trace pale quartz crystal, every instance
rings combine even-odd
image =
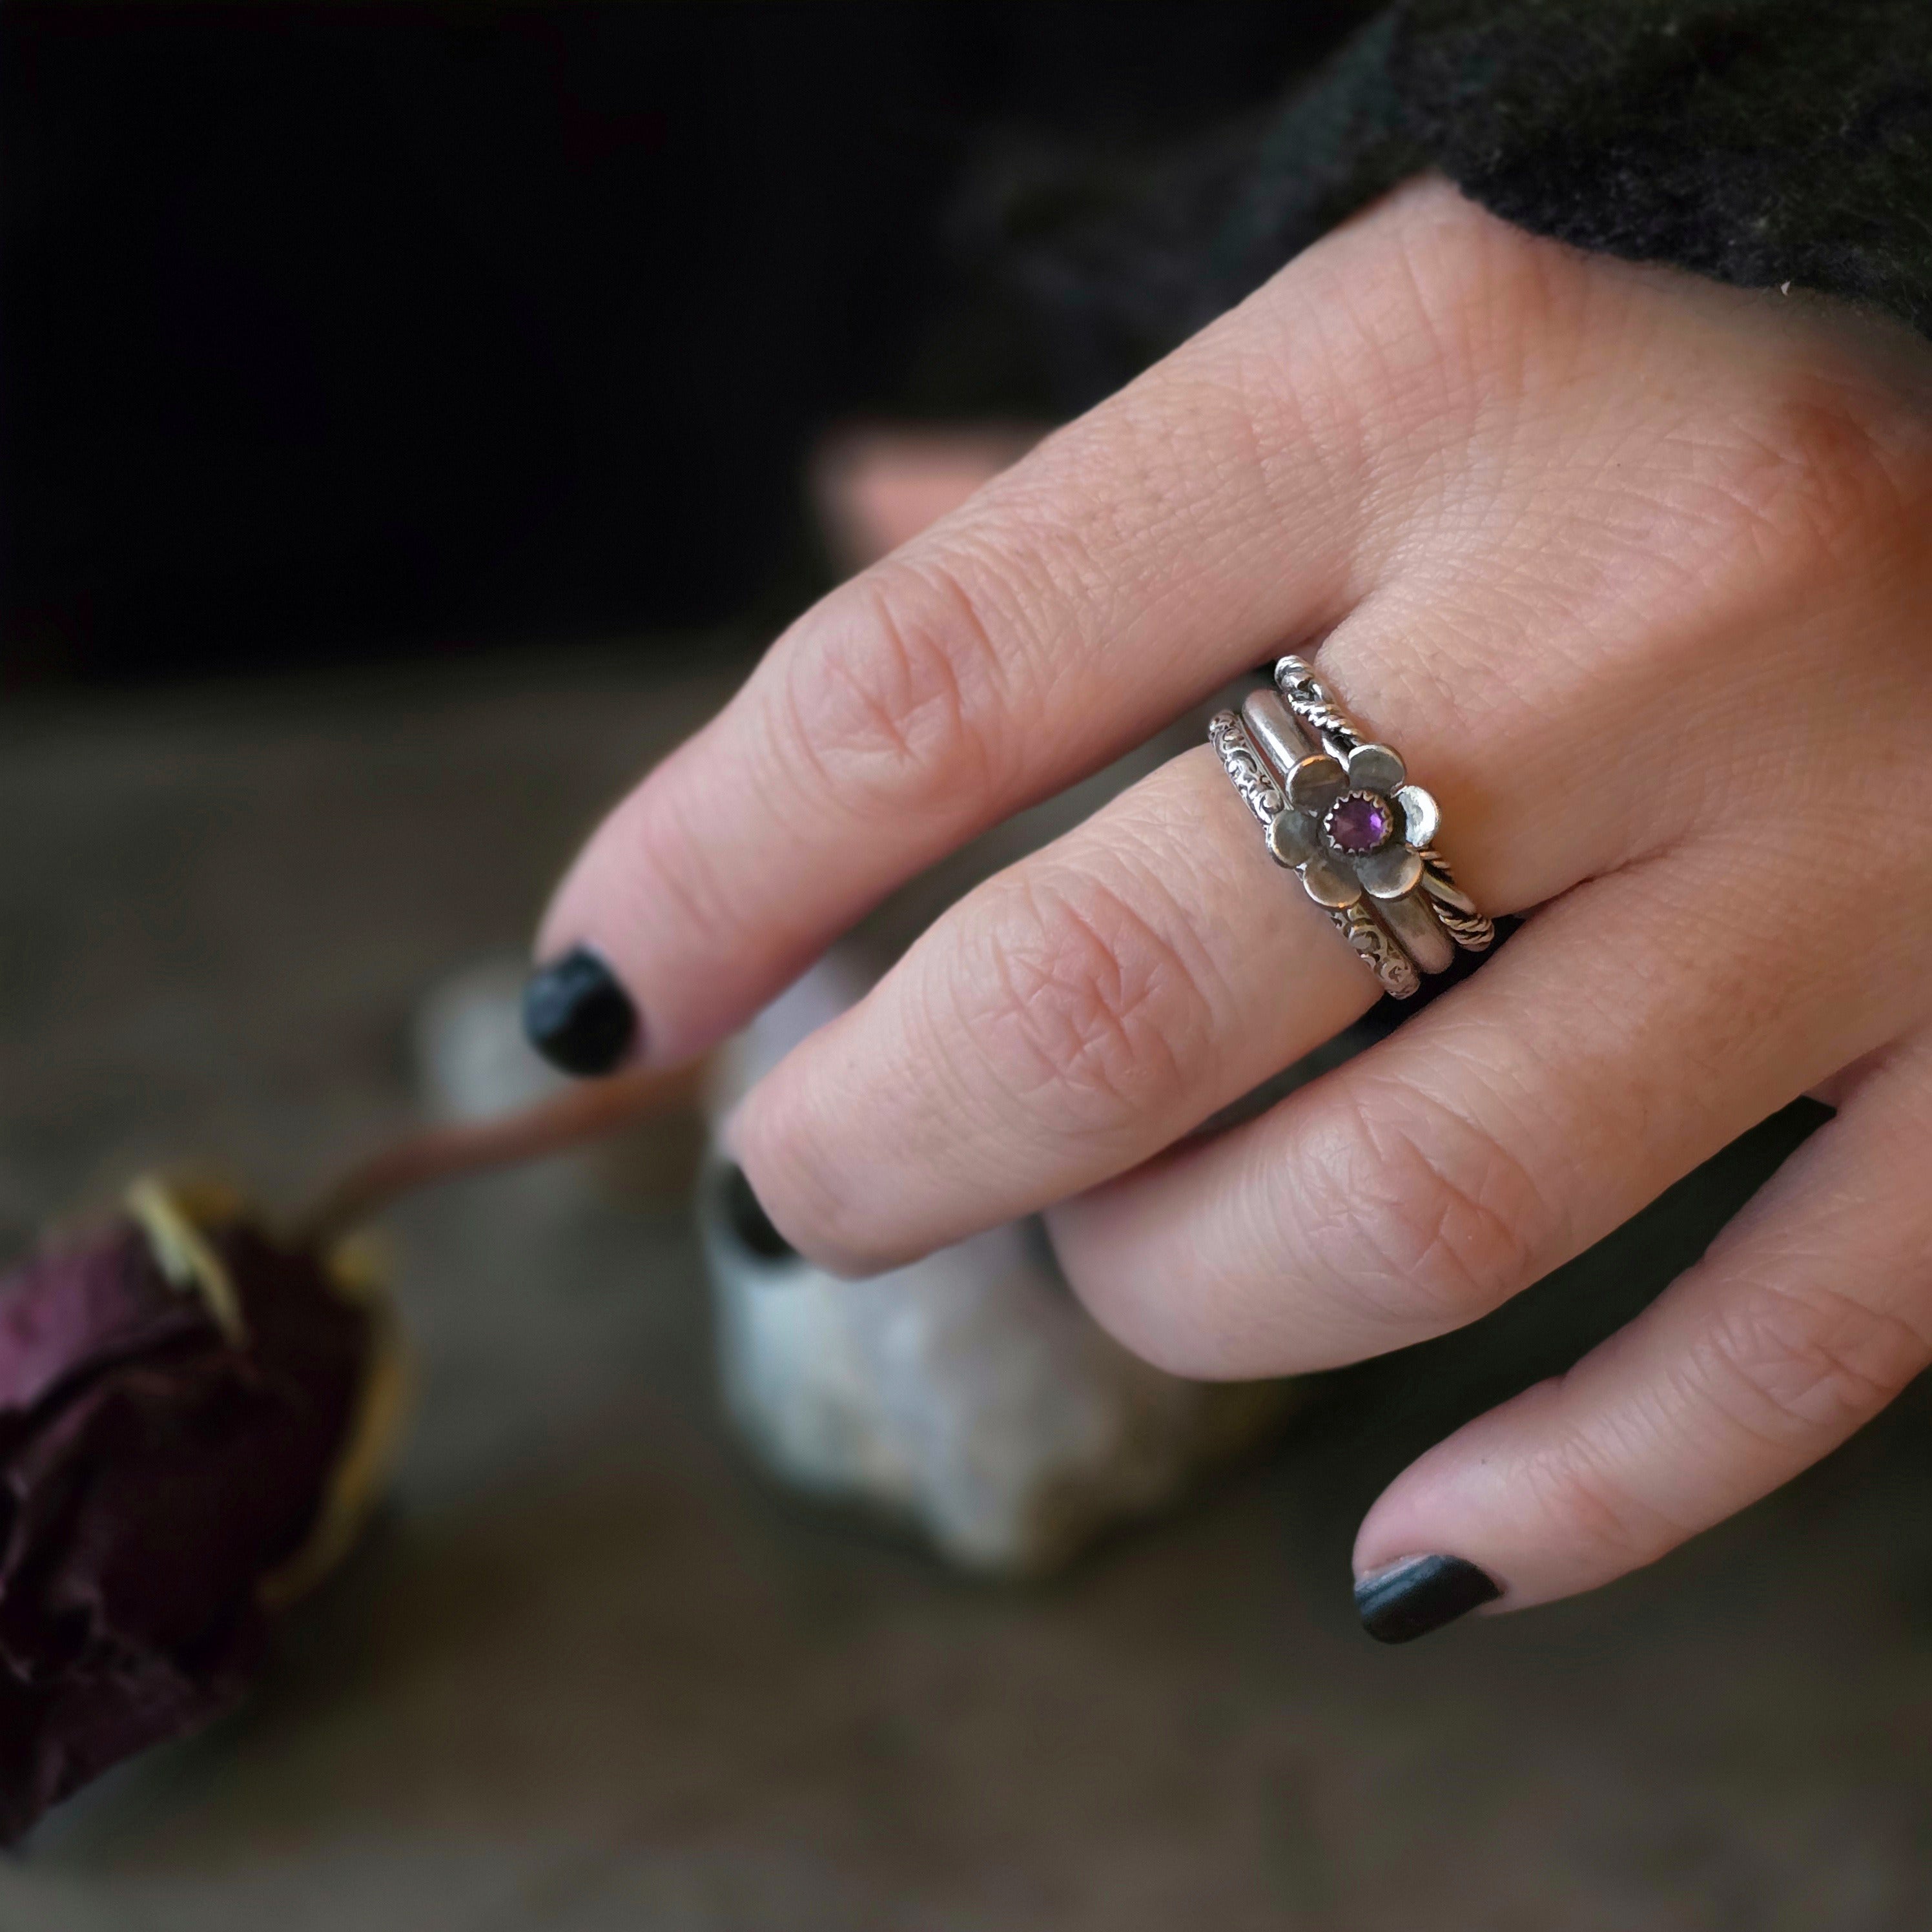
[[[1148,1366],[1107,1337],[1065,1288],[1035,1227],[1008,1223],[888,1275],[857,1283],[830,1276],[796,1256],[774,1259],[754,1254],[734,1232],[719,1185],[705,1188],[700,1212],[717,1308],[720,1370],[728,1409],[749,1446],[780,1480],[815,1498],[868,1508],[914,1527],[944,1558],[966,1570],[1034,1575],[1063,1564],[1108,1528],[1175,1504],[1206,1467],[1268,1432],[1291,1406],[1290,1385],[1192,1384]],[[714,1119],[804,1035],[836,1015],[863,990],[864,975],[833,956],[764,1012],[726,1055],[712,1096]]]

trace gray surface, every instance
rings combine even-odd
[[[746,1475],[713,1419],[696,1253],[678,1208],[637,1190],[572,1207],[570,1190],[471,1185],[417,1204],[394,1226],[404,1298],[420,1346],[422,1406],[397,1508],[350,1571],[294,1622],[271,1680],[236,1720],[108,1780],[0,1869],[3,1932],[602,1928],[1908,1928],[1932,1924],[1932,1442],[1923,1387],[1822,1472],[1658,1569],[1590,1600],[1382,1652],[1354,1629],[1346,1583],[1353,1521],[1408,1450],[1640,1298],[1781,1144],[1777,1130],[1487,1332],[1337,1379],[1288,1444],[1183,1519],[1120,1542],[1054,1588],[1027,1594],[964,1586],[892,1544],[776,1500]],[[0,1211],[12,1231],[104,1192],[145,1157],[202,1154],[285,1190],[405,1112],[402,1040],[412,1000],[450,968],[525,930],[550,874],[604,796],[714,700],[715,686],[656,684],[614,660],[12,712],[0,733]]]

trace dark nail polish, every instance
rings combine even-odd
[[[572,1075],[592,1076],[610,1072],[624,1058],[642,1032],[637,1012],[628,996],[603,962],[586,949],[578,948],[535,971],[525,986],[523,1003],[524,1028],[532,1046],[554,1064]]]
[[[723,1184],[723,1202],[726,1221],[742,1244],[760,1258],[775,1261],[796,1256],[796,1251],[770,1220],[741,1168],[734,1165],[727,1169]]]
[[[1433,1554],[1404,1559],[1357,1582],[1354,1598],[1364,1629],[1372,1637],[1387,1643],[1403,1642],[1426,1634],[1501,1595],[1501,1588],[1486,1572],[1462,1558]]]

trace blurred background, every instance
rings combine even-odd
[[[814,560],[802,522],[801,455],[816,431],[852,412],[1033,416],[1082,406],[1114,378],[1017,303],[1007,268],[1017,246],[1153,156],[1211,136],[1271,101],[1363,10],[1339,0],[1298,4],[674,4],[538,7],[164,4],[10,5],[4,15],[6,542],[3,667],[8,680],[173,676],[683,628],[782,608],[808,588]]]
[[[0,17],[0,1227],[7,1256],[153,1163],[212,1163],[282,1201],[424,1114],[511,1094],[464,1028],[505,1024],[522,946],[556,872],[608,800],[716,707],[790,614],[1162,347],[1160,304],[1133,304],[1136,210],[1202,179],[1365,10],[1336,4],[13,4]],[[1932,1441],[1924,1387],[1802,1482],[1646,1574],[1590,1598],[1385,1652],[1360,1635],[1347,1591],[1354,1524],[1402,1463],[1470,1414],[1572,1360],[1684,1266],[1819,1114],[1799,1108],[1760,1129],[1610,1241],[1474,1330],[1298,1389],[1292,1414],[1173,1514],[1100,1540],[1048,1581],[969,1580],[874,1516],[814,1508],[752,1462],[720,1414],[711,1306],[690,1203],[704,1124],[669,1114],[600,1156],[428,1195],[393,1217],[393,1268],[418,1355],[418,1421],[389,1514],[346,1573],[290,1622],[267,1682],[236,1718],[104,1780],[0,1868],[4,1932],[337,1928],[1917,1928],[1932,1922]],[[1011,842],[905,895],[881,931],[902,934]],[[1022,844],[1092,801],[1092,788],[1012,834]]]

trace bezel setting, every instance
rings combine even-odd
[[[1353,862],[1382,849],[1400,836],[1405,822],[1402,807],[1393,799],[1376,791],[1358,788],[1342,793],[1329,807],[1321,820],[1323,842],[1333,851]],[[1352,842],[1337,835],[1337,821],[1353,806],[1363,807],[1379,820],[1381,832],[1367,842]]]

